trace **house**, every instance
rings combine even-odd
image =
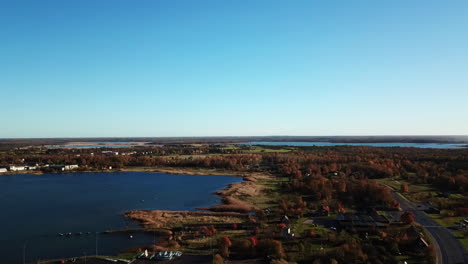
[[[291,232],[291,228],[287,227],[285,227],[282,229],[283,237],[287,239],[291,239],[294,238],[295,234]]]
[[[25,167],[27,170],[36,170],[38,167],[38,165],[29,165]]]
[[[102,151],[101,153],[105,155],[114,156],[120,155],[119,154],[119,152],[111,151]]]
[[[24,166],[20,166],[10,165],[8,168],[9,171],[21,171],[26,170],[26,167]]]
[[[76,169],[80,166],[76,165],[49,165],[48,167],[55,170],[63,171]]]
[[[425,249],[429,247],[429,245],[424,239],[422,236],[418,236],[418,237],[414,242],[412,245],[412,249],[417,252],[420,253],[424,251]]]
[[[416,228],[416,227],[412,225],[413,226],[411,226],[405,230],[406,234],[408,238],[412,239],[416,238],[416,239],[422,236],[422,232]]]
[[[75,164],[76,165],[65,165],[64,168],[66,170],[70,170],[77,169],[79,166]]]
[[[49,165],[48,168],[55,170],[63,171],[65,170],[65,166],[63,165]]]
[[[137,152],[136,151],[133,151],[129,152],[124,152],[120,154],[124,156],[125,156],[137,154]]]
[[[388,227],[388,222],[382,222],[378,221],[371,216],[370,215],[360,214],[344,213],[346,214],[338,214],[337,219],[341,228],[348,230],[353,229],[360,231],[365,231],[372,230],[376,228],[384,228]]]

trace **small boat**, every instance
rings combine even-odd
[[[144,259],[149,257],[148,251],[146,249],[145,251],[139,254],[138,254],[136,258],[139,259]]]
[[[62,233],[58,233],[58,236],[64,236],[64,234]]]
[[[133,235],[130,235],[129,238],[132,239],[133,239]]]
[[[159,252],[156,258],[156,259],[161,260],[172,260],[174,256],[174,254],[175,253],[166,251],[164,252]]]

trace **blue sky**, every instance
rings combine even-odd
[[[370,1],[204,1],[158,0],[145,1],[91,0],[69,1],[57,0],[0,1],[0,137],[95,137],[118,136],[210,136],[289,135],[468,135],[468,1]]]

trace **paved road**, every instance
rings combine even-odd
[[[416,222],[422,225],[429,233],[432,237],[431,240],[432,240],[438,256],[438,263],[447,264],[468,264],[468,256],[461,244],[448,229],[440,225],[428,216],[420,209],[418,208],[416,204],[405,199],[395,192],[394,193],[395,199],[400,203],[400,207],[405,211],[411,211],[414,213]]]

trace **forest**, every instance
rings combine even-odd
[[[148,168],[198,168],[215,169],[220,172],[231,171],[247,175],[258,173],[272,175],[275,179],[268,183],[274,185],[273,189],[265,190],[261,199],[268,199],[268,204],[258,204],[248,207],[241,197],[223,197],[228,205],[212,207],[218,212],[255,213],[255,217],[248,216],[247,223],[226,228],[226,225],[194,227],[196,234],[216,238],[217,252],[212,263],[223,263],[223,259],[265,257],[293,260],[300,263],[368,263],[398,263],[397,256],[403,253],[426,263],[433,263],[435,252],[432,244],[420,251],[414,249],[416,243],[426,235],[415,223],[415,215],[411,211],[399,213],[396,226],[383,229],[372,226],[362,233],[355,226],[348,230],[343,229],[336,232],[318,227],[304,228],[302,223],[307,219],[321,219],[321,212],[327,211],[325,221],[333,221],[339,215],[354,217],[361,215],[373,215],[377,217],[382,213],[389,216],[401,209],[399,203],[395,198],[395,192],[408,193],[414,188],[425,186],[433,191],[412,193],[417,200],[428,203],[444,212],[441,217],[468,217],[468,149],[431,149],[394,147],[388,148],[357,146],[311,147],[296,147],[292,148],[272,147],[265,149],[242,145],[222,144],[171,144],[157,147],[142,147],[115,149],[74,149],[14,148],[0,153],[0,166],[16,165],[75,164],[79,166],[78,171],[103,171],[111,166],[113,170]],[[298,233],[295,240],[279,235],[288,225],[276,219],[287,215]],[[241,231],[243,226],[242,236],[232,236],[233,232]],[[42,172],[55,172],[50,168],[42,167]],[[316,249],[318,245],[327,249],[322,253]],[[255,181],[246,176],[245,181]]]

